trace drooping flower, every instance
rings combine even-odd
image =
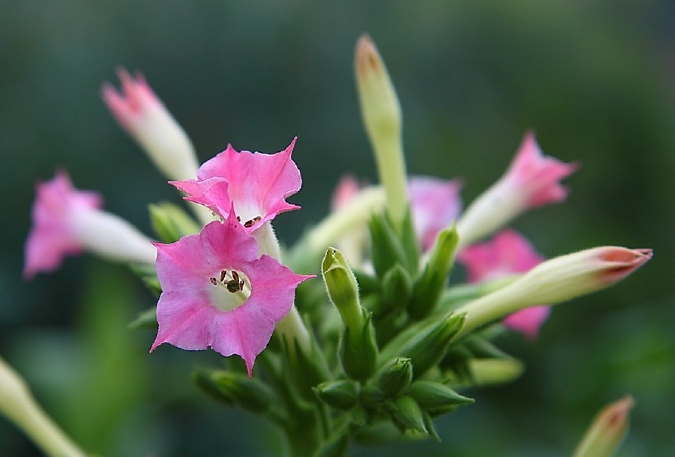
[[[224,356],[236,354],[244,358],[250,377],[256,357],[268,344],[276,325],[292,308],[296,287],[305,280],[313,277],[294,273],[271,256],[265,255],[258,257],[258,247],[255,239],[245,232],[233,209],[224,222],[215,221],[205,226],[199,234],[186,236],[171,244],[157,243],[157,275],[163,290],[157,306],[158,333],[150,351],[165,342],[186,350],[202,350],[210,347]]]
[[[408,181],[408,190],[415,229],[423,251],[428,250],[433,244],[439,232],[450,225],[459,215],[462,204],[459,195],[462,185],[461,180],[443,180],[438,178],[423,176],[412,176]]]
[[[150,239],[146,237],[126,221],[115,215],[101,210],[102,200],[99,194],[91,191],[81,191],[74,188],[66,172],[58,170],[53,180],[36,184],[36,199],[32,208],[32,218],[33,224],[25,246],[25,264],[23,276],[30,279],[38,272],[48,272],[57,269],[66,255],[75,255],[87,250],[110,259],[124,262],[155,263],[155,250]]]
[[[469,246],[458,253],[457,260],[466,268],[468,275],[468,281],[472,283],[498,279],[515,274],[524,273],[545,260],[542,256],[537,253],[527,239],[512,230],[504,230],[495,236],[492,241]],[[502,323],[512,329],[523,333],[532,340],[536,337],[539,329],[550,313],[550,307],[543,305],[529,307],[516,312],[504,318]]]
[[[499,229],[527,209],[564,200],[567,195],[567,189],[558,182],[579,168],[575,163],[565,163],[555,158],[543,155],[533,132],[527,132],[514,159],[504,175],[473,202],[459,219],[457,227],[460,235],[460,249]]]
[[[624,279],[652,258],[652,249],[631,249],[613,246],[604,246],[585,250],[553,258],[541,263],[510,284],[458,308],[456,312],[467,312],[467,320],[459,335],[463,335],[480,326],[523,309],[543,303],[554,305],[610,286]]]
[[[301,187],[302,182],[300,172],[291,157],[296,138],[285,150],[275,154],[268,154],[246,151],[236,151],[230,144],[225,150],[203,164],[198,171],[196,180],[172,181],[173,185],[188,195],[185,199],[205,206],[224,219],[228,218],[232,207],[238,214],[246,231],[253,232],[266,222],[272,220],[278,213],[299,209],[299,206],[285,202],[286,198],[296,193]]]
[[[172,180],[190,179],[195,177],[198,166],[198,162],[194,148],[187,135],[155,94],[142,75],[138,74],[133,78],[125,69],[119,69],[118,74],[122,84],[120,93],[109,83],[104,84],[102,88],[102,98],[120,125],[137,141],[160,171],[167,177]]]

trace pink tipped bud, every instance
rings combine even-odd
[[[198,163],[194,149],[187,135],[171,115],[140,74],[133,77],[124,69],[119,69],[118,74],[122,84],[120,93],[109,83],[104,84],[102,88],[102,98],[118,122],[139,144],[145,151],[157,167],[167,178],[174,180],[195,179],[198,167]]]
[[[465,333],[491,321],[501,318],[516,311],[542,303],[555,304],[605,288],[623,279],[652,258],[652,249],[630,249],[621,247],[607,246],[589,249],[554,258],[537,265],[518,279],[505,287],[469,303],[458,310],[458,312],[468,312],[467,321],[461,333]]]
[[[629,395],[619,400],[608,405],[599,412],[593,422],[575,451],[572,457],[610,457],[614,455],[622,443],[629,429],[629,414],[634,404],[633,398]]]

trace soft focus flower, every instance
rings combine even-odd
[[[142,75],[138,74],[133,78],[125,69],[119,69],[118,74],[122,84],[120,93],[111,84],[105,83],[102,88],[102,98],[120,125],[136,140],[149,156],[157,168],[169,179],[178,180],[194,178],[198,167],[198,161],[193,147],[187,135],[171,115],[147,83]]]
[[[605,246],[580,251],[548,260],[536,266],[515,281],[502,288],[458,308],[457,312],[467,312],[466,322],[460,333],[465,334],[483,325],[525,308],[543,303],[555,304],[608,287],[620,281],[652,258],[652,249],[633,249],[611,246]]]
[[[408,191],[415,228],[421,246],[424,251],[428,250],[433,244],[439,232],[450,225],[458,216],[461,210],[462,203],[459,194],[462,184],[459,180],[443,180],[438,178],[423,176],[413,176],[408,179]]]
[[[458,254],[457,259],[467,270],[469,282],[473,283],[504,278],[513,274],[524,273],[540,263],[545,259],[537,253],[527,239],[512,230],[505,230],[496,235],[492,241],[469,246]],[[521,332],[532,339],[536,337],[539,329],[550,313],[550,307],[542,305],[527,308],[516,312],[506,317],[503,322],[507,327]]]
[[[467,209],[458,222],[457,228],[460,235],[460,248],[468,245],[504,226],[527,209],[564,200],[568,191],[558,182],[573,172],[579,167],[574,163],[568,164],[549,156],[544,156],[536,140],[533,132],[527,132],[512,163],[504,175],[494,184],[479,196]]]
[[[380,180],[385,190],[387,201],[386,206],[387,212],[397,227],[404,219],[408,203],[406,192],[406,170],[402,142],[402,112],[396,92],[385,65],[375,45],[369,36],[363,35],[358,40],[355,53],[355,73],[362,117],[366,130],[374,151]]]
[[[244,358],[250,377],[256,356],[266,347],[277,323],[291,310],[297,285],[312,276],[297,275],[269,255],[257,256],[258,248],[255,238],[245,233],[233,210],[225,222],[215,221],[205,226],[199,234],[186,236],[171,244],[157,243],[157,275],[163,290],[157,306],[158,333],[150,351],[165,342],[185,350],[200,350],[210,347],[224,356],[236,354]]]
[[[301,208],[284,200],[295,193],[301,188],[302,182],[300,172],[291,157],[296,138],[285,150],[275,154],[263,154],[258,152],[236,151],[230,144],[225,150],[203,164],[197,172],[197,179],[171,182],[174,186],[188,194],[185,199],[205,206],[224,219],[228,218],[231,207],[238,214],[245,229],[251,233],[280,213]]]
[[[99,194],[89,191],[79,191],[74,188],[66,172],[58,170],[53,180],[37,184],[36,189],[36,199],[32,208],[33,225],[25,246],[25,258],[24,277],[31,278],[38,272],[49,272],[58,268],[64,256],[78,254],[86,250],[110,259],[125,262],[155,263],[155,250],[150,240],[123,219],[101,210],[102,200]]]
[[[630,423],[630,411],[635,403],[631,396],[627,396],[606,406],[599,412],[575,451],[572,457],[613,457],[621,445],[628,431]]]

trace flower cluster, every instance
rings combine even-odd
[[[58,171],[54,180],[39,184],[33,211],[33,227],[26,244],[25,278],[56,269],[65,255],[87,251],[141,267],[135,270],[159,292],[157,307],[144,317],[158,329],[151,351],[166,343],[187,351],[211,348],[226,357],[236,354],[244,360],[244,368],[232,363],[229,369],[201,368],[192,375],[197,386],[220,401],[261,414],[286,434],[290,456],[345,455],[349,441],[390,441],[401,437],[436,436],[432,419],[474,402],[460,392],[466,387],[513,380],[523,370],[520,363],[497,348],[495,341],[505,327],[535,338],[554,305],[621,281],[652,257],[651,250],[608,246],[589,249],[547,260],[524,237],[507,227],[513,219],[532,208],[565,200],[568,191],[560,182],[577,170],[577,165],[544,155],[532,132],[527,132],[506,173],[463,210],[459,194],[463,183],[424,176],[407,177],[403,150],[401,106],[385,66],[370,37],[363,36],[356,45],[355,70],[363,120],[376,157],[381,185],[361,185],[351,176],[340,181],[333,197],[333,211],[288,249],[282,250],[271,225],[277,215],[300,208],[285,200],[301,190],[301,173],[291,157],[297,139],[275,154],[236,150],[232,145],[199,166],[192,143],[143,78],[120,70],[121,93],[109,84],[103,85],[102,97],[117,121],[139,144],[194,210],[199,223],[175,205],[154,206],[150,212],[157,239],[153,241],[118,217],[103,211],[99,194],[75,190],[65,172]],[[617,447],[616,434],[599,444],[583,444],[587,456],[606,444]],[[467,279],[463,284],[452,275],[455,264],[463,266]]]

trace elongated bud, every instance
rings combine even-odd
[[[351,329],[354,339],[358,336],[363,325],[363,311],[360,305],[358,286],[355,276],[341,252],[334,248],[328,248],[322,262],[322,273],[328,296],[339,312],[345,327]]]
[[[263,413],[267,411],[271,405],[274,396],[270,389],[264,383],[240,373],[218,370],[212,370],[200,369],[195,372],[193,379],[197,384],[201,388],[211,395],[227,404],[233,404],[252,412],[259,413]]]
[[[355,406],[357,402],[358,396],[356,385],[353,381],[342,380],[321,383],[314,388],[314,391],[323,402],[335,409],[345,411],[349,410]]]
[[[424,434],[428,434],[423,411],[414,399],[406,395],[402,395],[386,404],[388,410],[393,420],[405,429],[410,430]]]
[[[149,209],[152,226],[162,242],[167,243],[171,243],[176,241],[186,235],[198,233],[201,227],[186,213],[178,206],[168,202],[164,202],[159,204],[153,204],[149,205]]]
[[[608,246],[585,250],[551,259],[538,265],[513,282],[503,288],[462,306],[457,310],[468,314],[466,324],[458,337],[480,326],[503,317],[519,310],[542,303],[555,304],[605,288],[623,279],[652,258],[652,249],[630,249],[619,247]]]
[[[136,142],[137,141],[160,171],[171,180],[195,179],[197,173],[198,163],[194,149],[187,135],[171,115],[147,83],[142,75],[131,76],[125,69],[119,69],[118,75],[122,83],[121,92],[117,91],[111,84],[105,83],[102,88],[102,98],[118,122]]]
[[[400,264],[396,264],[385,274],[382,280],[382,293],[384,301],[387,305],[396,308],[404,308],[409,302],[412,292],[412,281],[409,274]]]
[[[444,384],[435,381],[417,380],[411,384],[405,393],[411,397],[424,409],[434,410],[452,406],[474,403],[474,399],[463,396],[459,394]]]
[[[405,390],[410,384],[413,378],[413,367],[410,358],[402,357],[397,357],[387,362],[380,370],[378,378],[378,387],[384,394],[392,397],[396,396]]]
[[[621,445],[629,429],[629,413],[634,403],[632,397],[627,396],[617,401],[612,403],[601,410],[596,417],[572,456],[575,457],[609,457],[613,456]]]
[[[441,296],[453,265],[454,256],[458,242],[457,232],[454,226],[450,228],[442,230],[438,235],[432,248],[430,257],[424,269],[414,283],[413,293],[408,310],[410,316],[417,320],[426,317],[430,312],[434,310]]]
[[[441,319],[436,318],[413,325],[398,335],[382,350],[381,360],[389,360],[395,357],[407,357],[411,359],[413,367],[414,376],[418,378],[440,361],[448,349],[450,342],[461,329],[467,315],[450,313],[449,315]]]
[[[405,214],[407,204],[406,173],[402,144],[402,116],[399,101],[385,65],[370,37],[364,34],[358,41],[355,54],[355,73],[363,122],[375,153],[379,175],[387,196],[387,211],[397,227],[401,224]]]

